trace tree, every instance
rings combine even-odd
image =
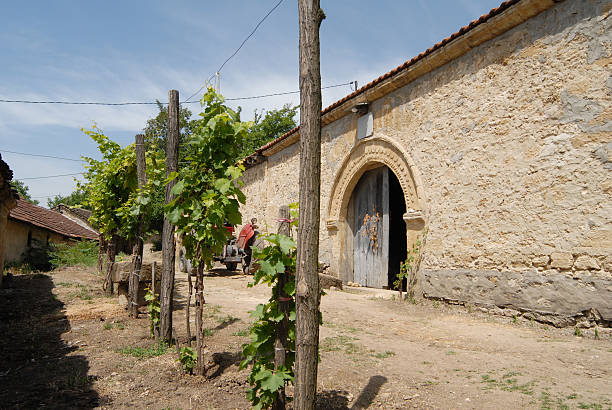
[[[90,209],[90,207],[86,204],[88,195],[87,191],[82,188],[77,187],[74,191],[69,194],[65,196],[59,194],[53,197],[47,199],[47,205],[50,209],[57,206],[61,204],[67,205],[73,207],[78,207],[86,209]]]
[[[29,192],[29,188],[23,181],[17,180],[12,180],[11,183],[12,187],[17,191],[21,198],[22,198],[38,206],[39,202],[39,201],[31,198],[31,196]]]
[[[116,243],[119,238],[134,238],[141,215],[151,215],[151,198],[156,189],[163,185],[163,162],[160,157],[164,154],[157,151],[150,152],[147,159],[147,184],[144,189],[138,190],[136,167],[136,158],[133,144],[123,148],[117,143],[109,139],[101,130],[94,126],[92,130],[82,130],[95,141],[102,156],[102,160],[97,160],[87,157],[82,157],[86,163],[85,182],[79,183],[78,188],[88,192],[86,204],[90,207],[92,214],[90,218],[91,223],[99,231],[103,243],[108,243],[107,253],[108,263],[104,288],[108,293],[112,293],[112,285],[110,279],[110,274],[116,251]]]
[[[240,157],[244,158],[256,151],[256,150],[270,141],[282,135],[296,127],[296,123],[294,118],[297,114],[298,107],[292,107],[291,104],[286,104],[280,109],[276,110],[264,111],[265,115],[256,111],[253,124],[249,129],[248,134],[241,146],[240,151]]]
[[[240,121],[239,113],[224,105],[222,97],[210,87],[203,98],[204,110],[188,142],[192,147],[185,166],[168,178],[177,180],[171,193],[177,197],[168,204],[166,211],[169,221],[177,227],[177,234],[183,237],[182,243],[186,250],[186,257],[194,262],[196,269],[196,348],[197,354],[196,373],[201,375],[205,372],[203,353],[202,324],[204,299],[203,290],[203,269],[212,265],[213,255],[220,253],[229,235],[224,223],[235,225],[241,224],[240,203],[245,203],[245,197],[239,188],[243,185],[239,179],[244,169],[241,165],[236,165],[239,145],[246,136],[249,124]]]
[[[156,100],[159,111],[155,117],[147,120],[147,124],[143,130],[145,134],[145,142],[147,150],[160,150],[165,152],[166,148],[166,141],[168,130],[168,108]],[[179,141],[187,140],[192,133],[196,123],[191,120],[192,113],[189,109],[179,106]],[[179,161],[182,155],[179,152]]]
[[[318,273],[320,206],[321,136],[321,89],[319,27],[325,15],[320,7],[320,0],[298,0],[299,18],[300,102],[300,151],[299,196],[300,209],[297,242],[296,281],[296,354],[295,387],[295,410],[314,409],[316,396],[318,356],[319,325],[320,315],[319,309],[320,299]]]

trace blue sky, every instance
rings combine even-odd
[[[115,1],[38,1],[5,3],[0,18],[0,99],[87,101],[117,102],[167,100],[168,89],[178,89],[182,101],[200,88],[278,0],[241,0],[216,2],[135,0]],[[409,1],[321,0],[327,17],[321,27],[321,73],[323,86],[358,81],[361,86],[408,60],[500,4],[501,0],[415,0]],[[113,140],[127,146],[156,112],[155,106],[130,106],[114,107],[16,104],[0,103],[0,151],[18,179],[81,172],[83,166],[77,162],[17,155],[4,150],[76,158],[85,155],[96,157],[96,146],[80,129],[96,123]],[[298,90],[298,14],[296,0],[284,0],[221,72],[221,92],[229,98]],[[46,205],[46,196],[69,193],[76,187],[72,176],[55,178],[25,180],[33,196]],[[286,103],[298,104],[299,94],[287,96],[232,102],[243,107],[243,119],[250,120],[255,109],[275,109]],[[323,91],[323,107],[352,92],[348,85]],[[193,112],[198,112],[198,105],[189,105]]]

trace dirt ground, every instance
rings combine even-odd
[[[468,307],[446,305],[436,301],[422,301],[417,305],[393,300],[394,292],[359,288],[346,288],[342,291],[328,291],[322,300],[321,355],[318,380],[318,409],[372,408],[395,409],[571,408],[612,409],[612,333],[606,329],[582,329],[577,336],[574,329],[557,329],[544,325],[484,313]],[[184,375],[179,372],[174,349],[159,348],[150,336],[148,315],[144,314],[138,319],[130,319],[114,297],[105,297],[101,291],[101,279],[89,268],[69,268],[45,274],[14,276],[0,292],[0,327],[3,359],[0,363],[0,408],[63,408],[230,409],[250,408],[245,396],[248,370],[238,371],[241,345],[248,340],[249,310],[267,299],[269,290],[265,285],[252,288],[246,286],[251,278],[220,268],[213,269],[206,278],[205,336],[208,361],[206,377]],[[185,313],[186,275],[177,273],[174,329],[180,341],[185,341]]]

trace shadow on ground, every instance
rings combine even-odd
[[[241,360],[241,352],[240,351],[236,352],[230,352],[214,353],[212,358],[214,365],[209,368],[208,371],[214,370],[214,372],[207,376],[210,380],[218,377],[222,375],[226,369],[233,365],[238,365]]]
[[[74,408],[87,409],[99,405],[99,395],[91,388],[96,376],[88,375],[89,365],[85,357],[80,355],[68,355],[73,351],[78,350],[78,346],[69,346],[62,341],[61,335],[70,330],[70,323],[62,311],[64,304],[53,295],[52,290],[54,286],[50,276],[42,274],[12,276],[0,291],[0,327],[2,360],[0,360],[0,408]]]
[[[348,405],[349,401],[349,392],[342,390],[329,390],[317,393],[316,408],[319,409],[325,409],[342,410],[349,409]],[[387,383],[387,378],[383,376],[378,375],[370,377],[367,385],[364,387],[352,406],[350,408],[351,410],[364,409],[368,408],[377,396],[383,384]]]
[[[240,277],[244,276],[244,275],[240,269],[240,267],[236,270],[229,270],[224,267],[215,267],[205,272],[205,278],[206,276],[215,277],[228,277],[235,276]]]

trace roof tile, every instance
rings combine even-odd
[[[72,238],[80,238],[98,240],[98,234],[81,226],[59,213],[33,204],[19,197],[16,208],[12,209],[9,214],[9,218],[28,223],[60,234]]]

